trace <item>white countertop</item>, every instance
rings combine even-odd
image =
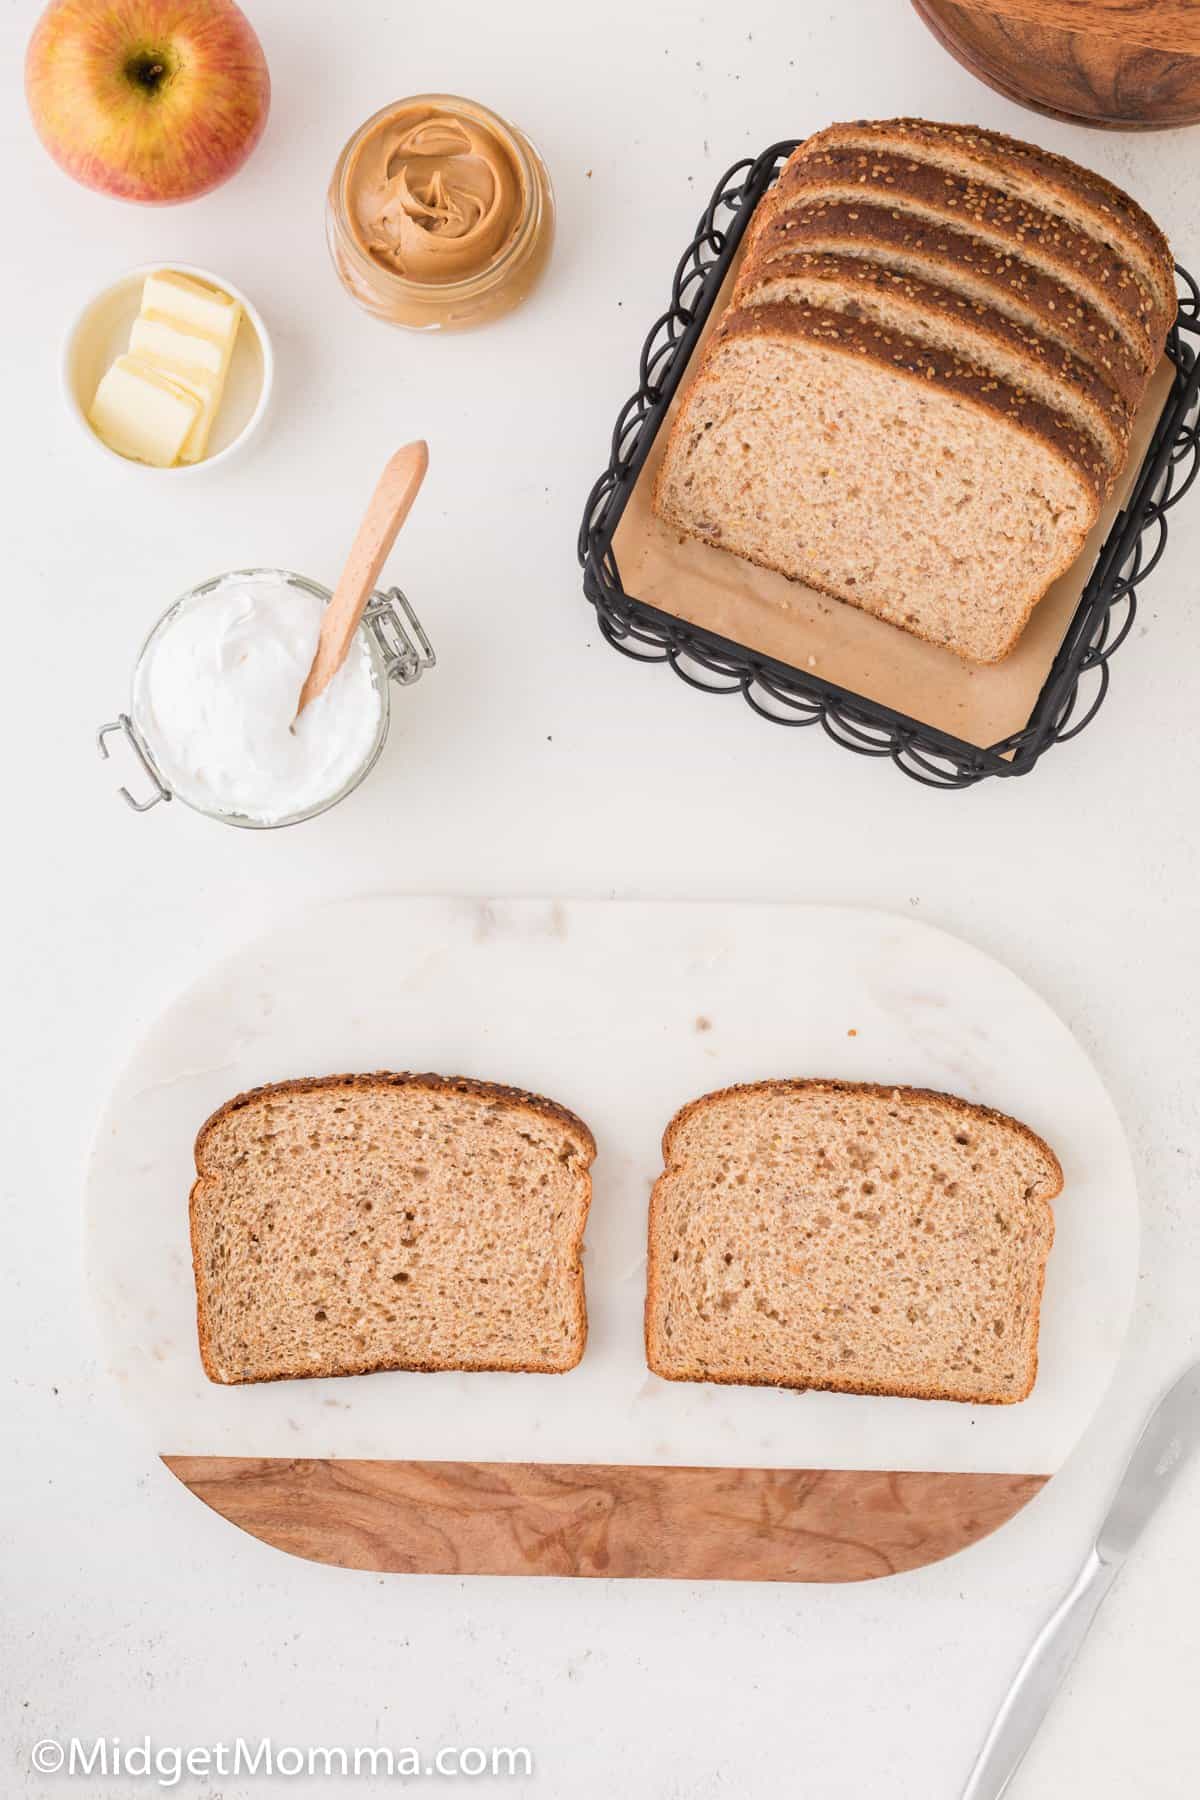
[[[1129,1440],[1152,1396],[1200,1346],[1197,1062],[1196,607],[1200,500],[1181,506],[1098,723],[1023,781],[934,794],[809,732],[786,732],[618,657],[597,638],[573,555],[578,518],[674,263],[716,175],[737,157],[840,117],[913,112],[992,123],[1073,153],[1131,187],[1196,266],[1200,134],[1089,134],[1017,112],[950,63],[901,0],[806,8],[771,0],[731,11],[615,0],[603,11],[522,0],[489,12],[460,0],[414,9],[372,0],[251,0],[274,80],[274,112],[263,146],[226,190],[170,212],[132,209],[72,187],[36,146],[17,87],[32,5],[4,9],[6,225],[15,258],[4,290],[8,826],[4,1185],[0,1227],[10,1431],[0,1500],[2,1721],[0,1787],[7,1795],[85,1790],[29,1773],[33,1742],[74,1733],[192,1745],[267,1735],[287,1744],[529,1745],[534,1779],[470,1784],[481,1791],[635,1799],[953,1800],[1016,1660],[1081,1559]],[[172,992],[282,911],[317,897],[381,891],[797,900],[877,906],[946,927],[1005,960],[1058,1008],[1095,1060],[1125,1119],[1142,1183],[1144,1231],[1138,1312],[1116,1388],[1079,1452],[1039,1500],[999,1535],[949,1563],[903,1578],[845,1589],[370,1578],[288,1560],[235,1532],[149,1462],[99,1369],[80,1271],[79,1173],[96,1117],[118,1066]],[[162,606],[198,578],[254,562],[330,579],[385,454],[418,433],[430,439],[433,473],[391,566],[425,617],[442,667],[400,702],[386,759],[359,797],[321,822],[263,837],[228,831],[175,807],[135,818],[94,756],[92,731],[124,704],[135,649]],[[562,229],[551,277],[523,313],[474,337],[425,341],[374,324],[346,299],[327,265],[321,219],[324,182],[342,140],[367,112],[402,93],[437,87],[481,96],[529,130],[554,171]],[[88,292],[126,267],[161,256],[222,270],[256,300],[276,336],[277,409],[262,442],[226,472],[175,486],[110,466],[84,443],[55,393],[60,332]],[[1169,1502],[1115,1591],[1013,1791],[1022,1800],[1192,1800],[1199,1653],[1198,1467]],[[179,1789],[224,1799],[311,1790],[302,1780],[213,1781]],[[153,1789],[90,1781],[99,1800]]]

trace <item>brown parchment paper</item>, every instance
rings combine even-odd
[[[1134,426],[1128,462],[1074,565],[1047,591],[1012,653],[998,665],[976,666],[845,603],[698,541],[681,538],[653,515],[649,500],[686,382],[666,417],[614,535],[613,548],[624,592],[662,611],[870,699],[982,749],[998,743],[1026,725],[1113,521],[1129,497],[1173,382],[1174,366],[1165,358],[1150,384]],[[736,273],[736,264],[710,316],[709,330],[715,328]]]

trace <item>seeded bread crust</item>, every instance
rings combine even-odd
[[[939,1400],[971,1404],[1015,1404],[1027,1399],[1035,1384],[1038,1370],[1037,1342],[1048,1257],[1054,1235],[1053,1201],[1062,1191],[1064,1180],[1060,1161],[1048,1144],[1027,1125],[997,1110],[930,1089],[816,1078],[795,1078],[734,1085],[697,1098],[680,1109],[665,1128],[662,1141],[663,1172],[652,1190],[648,1221],[648,1266],[644,1326],[645,1351],[648,1367],[663,1379],[721,1385],[772,1387],[794,1391],[833,1391],[868,1396]],[[655,1331],[661,1296],[660,1216],[665,1185],[676,1165],[676,1145],[689,1120],[699,1112],[762,1094],[802,1094],[806,1093],[840,1094],[931,1103],[964,1120],[986,1119],[1018,1134],[1047,1164],[1048,1184],[1038,1201],[1049,1213],[1046,1256],[1042,1259],[1033,1306],[1033,1349],[1027,1382],[1020,1392],[985,1399],[961,1391],[921,1389],[899,1381],[888,1386],[842,1381],[836,1385],[808,1380],[792,1382],[702,1372],[694,1366],[684,1373],[668,1370]]]
[[[1054,412],[1060,411],[1095,443],[1102,463],[1113,474],[1123,463],[1132,424],[1132,412],[1105,380],[1060,345],[1001,316],[991,305],[848,255],[794,253],[743,273],[733,293],[731,307],[741,309],[799,300],[929,341],[932,324],[953,336],[964,358],[1028,391]],[[879,316],[877,306],[903,319]]]
[[[1081,228],[1114,244],[1154,291],[1165,314],[1171,319],[1177,308],[1173,258],[1168,241],[1156,223],[1133,198],[1104,177],[1064,157],[1018,139],[970,125],[935,122],[911,117],[879,121],[860,120],[835,124],[807,140],[806,145],[888,150],[910,154],[1020,194],[1053,212],[1069,209],[1087,220]]]
[[[904,156],[841,150],[813,150],[791,165],[767,201],[763,223],[754,236],[754,250],[766,255],[789,242],[791,204],[812,199],[867,200],[960,228],[1023,257],[1079,291],[1121,332],[1148,372],[1160,357],[1170,322],[1156,296],[1142,286],[1131,267],[1111,250],[1050,213],[988,185],[961,178]]]
[[[205,1309],[198,1212],[205,1182],[213,1173],[207,1147],[215,1127],[238,1112],[265,1099],[327,1092],[362,1091],[406,1087],[430,1093],[469,1095],[528,1112],[536,1118],[560,1125],[577,1140],[581,1167],[586,1174],[598,1153],[592,1132],[576,1114],[552,1100],[515,1088],[462,1076],[446,1077],[431,1073],[379,1072],[300,1078],[261,1086],[237,1095],[215,1110],[198,1130],[194,1155],[197,1177],[189,1194],[189,1220],[193,1269],[197,1298],[197,1329],[200,1358],[208,1379],[218,1384],[230,1384],[214,1356],[211,1331]],[[565,1373],[580,1363],[586,1347],[587,1312],[581,1260],[588,1211],[586,1204],[572,1251],[578,1277],[575,1283],[575,1321],[579,1339],[578,1353],[571,1362],[549,1368],[543,1362],[501,1361],[471,1367],[514,1373]],[[440,1373],[453,1365],[436,1361],[398,1362],[392,1357],[358,1360],[347,1358],[338,1364],[337,1376],[357,1376],[402,1368],[413,1373]],[[305,1372],[289,1367],[254,1376],[254,1384],[300,1378]]]
[[[1106,318],[1071,288],[1013,253],[973,238],[968,231],[927,221],[894,208],[855,201],[815,201],[791,208],[788,242],[770,253],[748,250],[743,266],[742,282],[799,254],[824,253],[844,255],[948,287],[984,302],[1022,328],[1033,330],[1058,343],[1106,380],[1126,407],[1135,411],[1145,392],[1148,369]],[[752,244],[760,211],[748,233]]]

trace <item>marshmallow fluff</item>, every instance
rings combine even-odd
[[[384,697],[375,680],[368,646],[359,634],[341,670],[294,724],[298,697],[314,656],[325,601],[277,571],[264,570],[226,576],[189,597],[161,623],[144,650],[134,680],[133,719],[167,785],[182,799],[206,812],[236,815],[267,826],[312,811],[338,796],[370,762],[379,741]]]

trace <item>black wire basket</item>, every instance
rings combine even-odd
[[[637,661],[667,663],[692,686],[714,694],[740,694],[763,718],[793,727],[819,724],[835,742],[862,755],[889,759],[911,777],[931,787],[964,788],[990,777],[1028,774],[1048,748],[1076,737],[1097,714],[1108,690],[1112,658],[1131,633],[1139,589],[1165,553],[1168,511],[1187,493],[1200,467],[1200,363],[1192,341],[1200,334],[1200,288],[1187,272],[1178,268],[1179,310],[1166,347],[1176,376],[1130,498],[1112,526],[1028,721],[1021,730],[983,749],[871,700],[665,613],[624,592],[612,548],[613,535],[730,267],[750,215],[796,143],[788,141],[735,165],[721,180],[676,270],[669,309],[656,321],[642,349],[637,390],[620,410],[613,433],[608,465],[589,495],[578,542],[585,594],[596,609],[600,630],[613,647]]]

